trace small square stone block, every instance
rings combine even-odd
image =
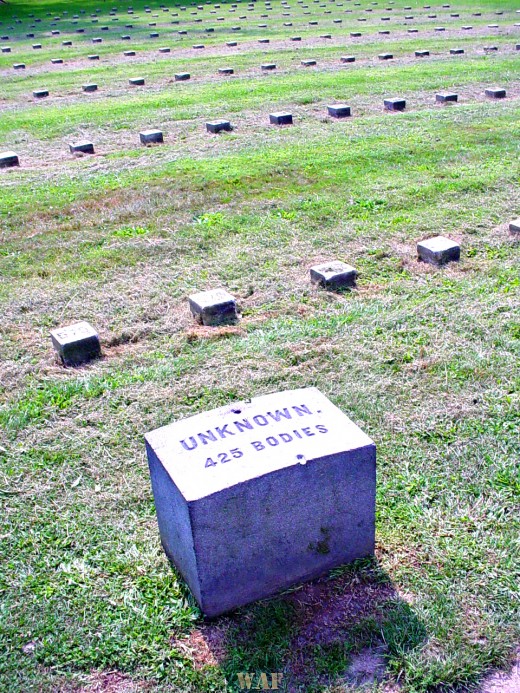
[[[340,118],[347,117],[351,116],[351,107],[347,105],[343,104],[337,104],[335,105],[331,105],[327,106],[328,113],[331,117]]]
[[[489,88],[485,90],[485,95],[491,98],[496,99],[501,99],[506,97],[506,90],[501,88]]]
[[[305,67],[312,66],[316,66],[317,62],[316,60],[312,59],[308,59],[306,60],[302,60],[301,63],[302,66],[307,66]]]
[[[16,63],[18,64],[14,64],[13,67],[15,70],[26,69],[26,65],[23,63]]]
[[[430,55],[430,54],[429,50],[418,50],[416,51],[415,52],[415,57],[426,57]]]
[[[235,47],[237,46],[237,42],[235,41],[230,41],[226,42],[226,44],[228,47]]]
[[[406,107],[406,103],[405,99],[399,98],[390,98],[384,100],[384,106],[386,110],[397,111],[403,111]]]
[[[86,84],[82,86],[82,90],[85,92],[93,92],[97,91],[98,87],[98,85],[96,84]]]
[[[62,42],[62,45],[65,46],[72,46],[72,41],[68,40],[66,40]]]
[[[33,44],[32,48],[36,50],[42,48],[42,45],[40,44]]]
[[[457,55],[462,54],[464,53],[464,49],[458,48],[453,48],[451,49],[450,50],[450,54],[453,55]]]
[[[145,84],[145,79],[143,78],[130,78],[129,80],[129,84],[133,86],[141,86]]]
[[[3,46],[1,49],[1,52],[4,53],[10,53],[11,51],[11,47],[7,46]]]
[[[440,266],[452,261],[458,261],[460,258],[460,246],[452,240],[442,236],[437,236],[432,238],[422,241],[417,244],[417,250],[419,259],[428,263]]]
[[[205,45],[203,44],[194,44],[193,47],[193,49],[198,49],[196,50],[204,49],[205,47]]]
[[[159,48],[159,53],[170,53],[171,51],[170,47],[163,47]]]
[[[37,90],[33,91],[33,97],[38,98],[43,98],[48,96],[49,95],[49,91],[44,89],[40,90]]]
[[[87,141],[83,141],[74,144],[70,144],[69,147],[71,153],[83,153],[94,154],[94,147],[93,143]]]
[[[51,331],[51,338],[54,348],[64,365],[69,366],[75,366],[89,361],[101,355],[101,350],[99,338],[97,333],[91,325],[87,322],[82,321],[68,326]]]
[[[520,218],[517,219],[512,221],[511,221],[509,225],[509,230],[511,233],[520,234]]]
[[[19,165],[19,158],[17,154],[11,151],[0,152],[0,168],[14,167]]]
[[[279,112],[280,113],[273,113],[269,115],[270,123],[277,125],[287,125],[293,123],[293,119],[292,114]]]
[[[226,67],[224,68],[219,68],[218,70],[218,74],[225,75],[230,75],[234,74],[234,69],[232,68]]]
[[[361,37],[361,32],[351,32],[350,35],[350,37]]]
[[[90,60],[99,60],[99,55],[89,55],[88,58]]]
[[[164,140],[162,131],[158,130],[149,130],[140,132],[140,140],[142,144],[158,143],[162,143]]]
[[[190,73],[176,73],[174,76],[175,81],[186,81],[190,79]]]
[[[376,448],[372,440],[340,410],[314,387],[265,395],[246,402],[238,402],[176,422],[146,434],[145,441],[161,541],[165,553],[183,576],[202,610],[210,618],[260,598],[265,598],[302,581],[315,578],[342,564],[374,554],[375,532]]]
[[[224,120],[218,120],[220,121],[207,122],[206,127],[207,131],[211,133],[218,133],[222,131],[231,131],[232,127],[230,121]]]
[[[298,36],[291,37],[290,41],[301,41],[301,37],[299,36]]]
[[[262,70],[265,71],[275,70],[276,68],[276,64],[262,64],[261,67]]]
[[[331,290],[337,290],[347,288],[351,288],[355,286],[357,275],[355,268],[341,261],[331,261],[333,262],[323,263],[310,268],[311,283],[318,284],[324,288]]]
[[[355,56],[342,56],[339,60],[343,63],[351,63],[356,61]]]
[[[217,289],[213,290],[201,292],[189,296],[189,306],[192,314],[199,323],[208,326],[216,326],[226,324],[234,324],[238,322],[238,318],[235,298],[223,289]]]
[[[436,95],[436,102],[442,103],[453,102],[457,102],[458,100],[458,95],[455,93],[439,93],[437,94]]]
[[[381,60],[388,60],[393,59],[393,54],[387,53],[383,53],[385,54],[379,54],[378,58]]]
[[[130,50],[128,51],[124,51],[123,55],[126,57],[132,57],[136,55],[136,53],[134,50]]]

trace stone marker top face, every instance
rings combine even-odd
[[[146,434],[145,438],[187,502],[194,501],[261,476],[286,468],[374,444],[372,440],[342,412],[314,387],[261,396],[248,402],[239,402],[179,421]]]
[[[59,344],[64,346],[78,341],[94,337],[98,337],[97,333],[93,327],[86,321],[82,321],[65,327],[52,330],[50,334]]]
[[[443,236],[437,236],[432,238],[421,241],[420,245],[435,253],[436,252],[442,252],[453,248],[457,248],[458,244],[450,239]]]

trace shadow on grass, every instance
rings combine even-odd
[[[304,691],[330,691],[374,683],[390,673],[398,677],[403,656],[412,649],[420,647],[426,641],[426,630],[408,604],[401,599],[389,578],[374,559],[364,559],[332,571],[327,576],[294,588],[277,597],[242,608],[229,615],[204,624],[192,632],[184,644],[189,650],[197,669],[216,668],[226,677],[229,691],[250,690],[273,690],[273,684],[278,684],[278,690],[289,692]],[[273,672],[283,674],[281,680],[272,677]]]

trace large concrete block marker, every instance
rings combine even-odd
[[[148,433],[145,438],[160,533],[164,551],[183,576],[205,614],[215,616],[255,600],[269,596],[296,583],[314,578],[339,565],[373,553],[375,532],[376,447],[367,435],[314,387],[271,394],[194,416]]]

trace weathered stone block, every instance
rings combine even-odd
[[[261,66],[261,70],[265,71],[269,71],[277,69],[276,68],[276,64],[272,64],[271,63],[267,64],[262,64]]]
[[[41,90],[37,90],[33,91],[33,97],[38,98],[43,98],[48,96],[49,95],[49,91],[45,89],[39,89]]]
[[[124,51],[123,54],[126,57],[132,57],[136,55],[136,51],[132,50],[127,50],[129,51]]]
[[[63,59],[59,58],[54,58],[56,59],[51,59],[51,64],[63,64]]]
[[[10,53],[11,51],[11,47],[7,46],[3,46],[1,49],[1,52],[4,53]]]
[[[170,53],[171,51],[170,47],[163,47],[159,48],[159,53],[166,54],[166,53]]]
[[[451,261],[458,261],[460,258],[460,246],[452,240],[442,236],[438,236],[422,241],[417,244],[417,250],[419,259],[425,262],[439,266],[447,263]]]
[[[381,60],[388,60],[393,59],[393,54],[387,53],[382,53],[384,54],[379,54],[378,58]]]
[[[218,133],[222,131],[231,131],[232,127],[230,121],[224,120],[218,120],[220,121],[207,122],[206,127],[207,131],[211,133]]]
[[[85,92],[93,92],[97,91],[98,87],[98,85],[96,84],[86,84],[82,86],[82,90]]]
[[[506,97],[506,90],[501,88],[489,88],[485,90],[485,95],[489,97],[490,98],[497,99],[501,99]]]
[[[176,73],[174,76],[175,81],[186,81],[190,79],[190,73]]]
[[[292,114],[279,112],[280,113],[273,113],[269,115],[270,123],[277,125],[287,125],[293,123],[293,119]]]
[[[230,41],[226,42],[226,44],[228,47],[235,47],[237,46],[237,42],[235,41]]]
[[[198,322],[207,326],[215,326],[225,324],[235,324],[238,320],[236,301],[225,289],[216,289],[214,290],[200,292],[189,296],[189,304],[191,312]]]
[[[146,434],[145,441],[161,540],[166,554],[183,576],[204,613],[213,617],[252,601],[272,595],[297,583],[315,578],[342,564],[373,554],[375,536],[376,449],[372,440],[315,387],[272,394],[233,404],[174,423]]]
[[[140,77],[138,78],[130,78],[129,80],[129,84],[133,86],[141,86],[145,84],[145,79]]]
[[[305,67],[312,66],[316,66],[317,62],[316,60],[312,59],[308,59],[306,60],[302,60],[301,63],[302,66],[307,66]]]
[[[405,99],[399,98],[389,98],[384,100],[384,106],[386,110],[395,111],[403,111],[406,107],[406,103]]]
[[[458,48],[454,48],[449,50],[451,55],[455,55],[464,54],[464,49]]]
[[[343,63],[351,63],[356,61],[355,56],[342,56],[339,60]]]
[[[229,67],[218,68],[218,74],[223,75],[230,75],[234,74],[234,69]]]
[[[339,290],[354,287],[358,274],[354,267],[340,261],[331,261],[314,266],[310,268],[310,277],[313,284],[318,284],[324,288],[331,290]]]
[[[101,355],[101,350],[99,338],[97,333],[89,323],[83,321],[68,326],[51,331],[51,338],[53,346],[63,364],[67,366],[75,366],[89,361]]]
[[[509,231],[512,233],[516,234],[520,234],[520,218],[517,219],[512,221],[511,221],[509,225]]]
[[[89,55],[88,58],[90,60],[99,60],[99,55],[96,55],[92,54],[94,55]]]
[[[82,141],[77,143],[71,144],[69,146],[70,152],[74,154],[75,153],[94,154],[94,147],[93,143],[86,141]]]
[[[18,64],[14,64],[13,67],[15,70],[26,69],[26,65],[23,63],[16,63]]]
[[[430,54],[429,50],[418,50],[416,51],[415,52],[415,57],[426,57],[430,55]]]
[[[19,158],[17,154],[11,151],[0,152],[0,168],[14,167],[19,165]]]
[[[140,132],[140,142],[143,144],[158,143],[162,143],[164,140],[162,131],[154,129]]]
[[[444,93],[440,93],[436,94],[436,101],[440,103],[455,102],[459,101],[458,100],[458,96],[456,93],[452,93],[442,92]]]
[[[331,117],[340,118],[347,117],[351,116],[351,107],[347,105],[343,104],[336,104],[327,106],[328,113]]]

